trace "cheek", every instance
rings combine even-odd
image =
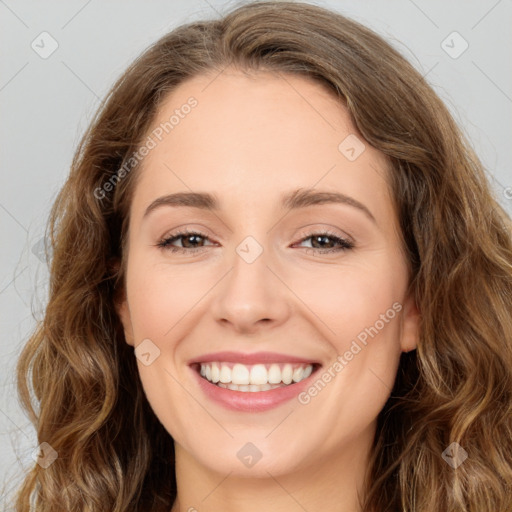
[[[197,272],[185,271],[179,268],[171,268],[160,265],[148,265],[142,262],[138,265],[134,259],[132,271],[128,273],[127,292],[136,345],[143,338],[155,338],[155,343],[164,338],[169,339],[172,335],[175,327],[181,319],[187,315],[206,293],[209,287]]]
[[[322,316],[321,320],[329,327],[326,337],[330,345],[332,356],[329,363],[312,384],[298,399],[310,417],[315,419],[315,424],[322,425],[322,438],[326,446],[337,447],[340,441],[340,431],[347,436],[355,438],[373,422],[384,406],[393,387],[400,356],[400,327],[402,306],[397,281],[390,278],[389,272],[378,276],[353,273],[349,276],[340,277],[339,283],[331,279],[331,285],[342,284],[344,293],[330,293],[327,298],[316,288],[318,299],[315,303]]]
[[[127,291],[132,327],[136,346],[149,339],[152,343],[150,351],[159,355],[147,366],[138,358],[137,364],[142,385],[147,399],[158,418],[172,436],[179,439],[181,433],[187,431],[190,414],[176,414],[174,411],[187,409],[191,397],[180,384],[186,376],[178,350],[180,345],[179,340],[186,337],[193,327],[190,322],[194,319],[193,313],[197,310],[193,307],[207,291],[196,276],[192,280],[190,268],[187,273],[176,266],[172,268],[159,264],[155,265],[137,258],[135,253],[130,262],[127,275]]]
[[[353,265],[349,268],[333,269],[302,284],[297,279],[295,286],[301,296],[315,314],[315,324],[322,330],[331,350],[330,364],[322,371],[322,380],[333,393],[321,393],[323,398],[304,397],[304,404],[310,399],[320,405],[323,400],[334,400],[331,419],[334,425],[341,421],[338,416],[340,408],[346,409],[348,415],[358,411],[368,419],[377,414],[386,401],[395,379],[401,350],[400,345],[402,304],[406,283],[406,276],[398,265],[393,266],[385,260],[380,264],[371,265],[367,259],[364,264]],[[323,389],[323,384],[319,382],[318,389]],[[312,395],[316,396],[316,390],[312,390]],[[342,395],[345,400],[337,401]]]
[[[311,272],[289,278],[290,286],[310,311],[312,321],[321,328],[327,338],[339,353],[349,349],[350,341],[356,339],[368,343],[382,332],[387,337],[398,341],[398,319],[405,287],[405,277],[399,272],[390,271],[390,267],[386,265],[373,266],[367,262],[344,267],[331,266],[316,273]]]

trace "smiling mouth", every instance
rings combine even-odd
[[[268,391],[279,388],[292,386],[307,378],[321,366],[316,363],[280,363],[247,365],[238,363],[222,362],[204,362],[193,365],[195,369],[203,379],[219,387],[235,391],[252,392]]]

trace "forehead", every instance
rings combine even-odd
[[[337,140],[341,134],[356,131],[340,101],[327,91],[326,87],[306,77],[265,72],[247,74],[240,71],[226,70],[216,75],[209,74],[197,76],[181,84],[163,101],[153,126],[164,125],[172,113],[181,111],[192,96],[198,104],[181,118],[165,138],[169,142],[168,147],[180,145],[180,152],[191,150],[199,145],[208,150],[210,158],[236,150],[245,154],[247,159],[265,162],[270,156],[277,164],[282,161],[293,162],[303,157],[306,152],[316,158],[321,149],[329,148],[337,153]],[[161,149],[154,154],[165,153],[165,143]],[[303,151],[298,151],[303,143],[307,144]],[[202,156],[194,153],[191,158]],[[315,146],[319,150],[310,152]]]
[[[278,198],[291,189],[317,187],[350,194],[373,204],[389,200],[385,175],[387,163],[382,154],[365,143],[353,124],[343,103],[322,84],[303,76],[262,72],[248,74],[229,69],[220,73],[197,76],[181,84],[164,99],[148,133],[162,132],[160,141],[153,135],[156,145],[143,160],[137,193],[141,202],[148,202],[157,195],[174,191],[211,191],[230,200],[236,198],[248,205],[273,197]],[[347,158],[347,145],[355,148],[357,159]],[[373,210],[387,206],[376,204]]]

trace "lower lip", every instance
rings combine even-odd
[[[255,392],[246,392],[231,390],[217,386],[201,376],[197,370],[191,367],[191,369],[198,380],[199,386],[208,398],[216,402],[226,408],[232,410],[247,412],[262,412],[276,407],[297,397],[309,384],[313,376],[317,373],[315,369],[309,377],[299,382],[271,390]]]

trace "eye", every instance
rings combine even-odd
[[[193,244],[200,243],[201,239],[205,240],[209,240],[208,236],[202,233],[195,231],[190,231],[186,230],[184,231],[180,231],[172,235],[161,240],[156,245],[162,249],[164,249],[173,252],[200,252],[205,247],[195,247]],[[172,244],[181,239],[183,239],[182,243],[183,247],[177,247]]]
[[[307,248],[306,252],[310,252],[314,254],[320,253],[328,253],[346,251],[354,248],[354,243],[351,241],[341,237],[334,233],[328,232],[322,232],[320,233],[313,233],[302,239],[299,244],[311,239],[312,248]],[[328,239],[331,239],[330,245],[337,245],[337,247],[325,247],[325,243],[329,244]],[[315,247],[316,245],[320,247]]]
[[[159,248],[173,252],[188,253],[194,253],[202,251],[206,247],[203,245],[198,247],[194,244],[203,243],[207,240],[210,240],[208,236],[200,232],[184,230],[180,231],[162,239],[156,244]],[[304,238],[299,242],[300,244],[311,239],[312,248],[306,248],[306,252],[311,252],[315,254],[338,252],[345,251],[354,248],[354,243],[331,232],[322,232],[318,233],[313,233]],[[172,245],[181,239],[182,247]],[[324,247],[329,244],[328,240],[331,240],[330,245],[335,247]]]

